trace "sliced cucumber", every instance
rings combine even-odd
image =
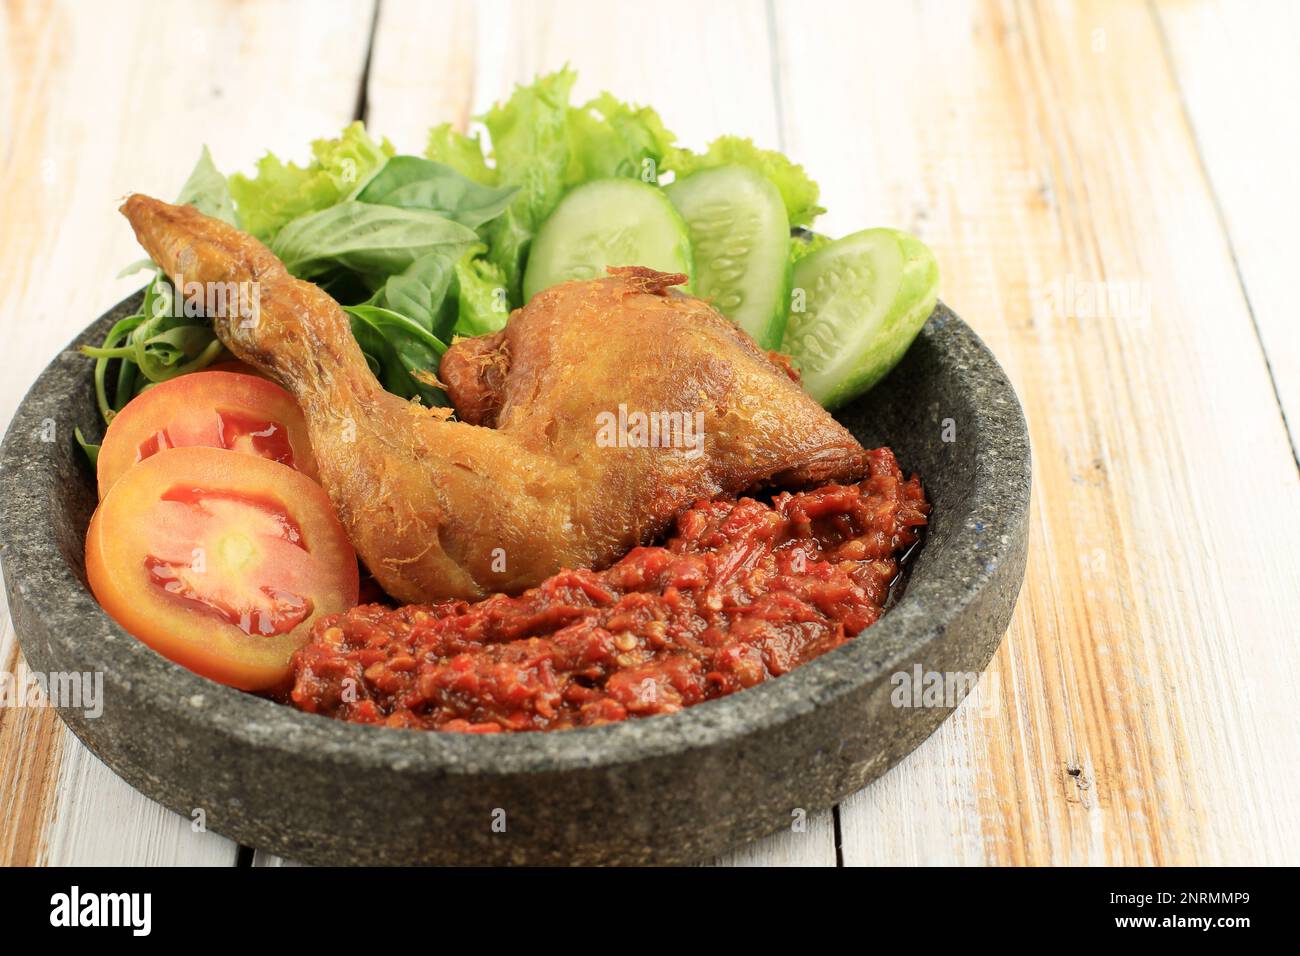
[[[550,215],[532,243],[524,279],[524,293],[526,300],[549,286],[573,279],[591,279],[606,276],[606,266],[643,266],[664,272],[692,274],[691,248],[686,223],[660,188],[629,178],[612,178],[583,184],[568,194]]]
[[[896,230],[880,228],[862,231],[832,242],[797,262],[794,267],[791,312],[782,346],[799,364],[805,389],[827,408],[835,408],[871,388],[898,363],[935,306],[938,290],[938,267],[933,255],[921,241]]]
[[[689,226],[696,267],[693,287],[696,294],[711,300],[714,306],[750,334],[763,348],[776,348],[781,342],[788,310],[787,301],[790,279],[790,234],[787,212],[779,190],[768,180],[751,169],[736,165],[725,165],[697,172],[667,187],[666,192]]]

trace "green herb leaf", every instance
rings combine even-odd
[[[238,227],[239,221],[236,215],[233,200],[227,179],[215,168],[208,147],[204,146],[199,159],[176,200],[176,205],[191,205],[202,213]]]
[[[498,182],[522,187],[503,215],[492,222],[487,230],[490,260],[502,271],[511,303],[519,302],[527,251],[538,228],[562,198],[568,184],[569,154],[568,99],[576,75],[567,68],[542,77],[530,86],[519,86],[507,102],[496,106],[482,118],[491,136]]]
[[[496,188],[483,185],[462,175],[450,166],[413,156],[395,156],[387,161],[383,167],[354,197],[358,202],[429,210],[474,230],[500,215],[518,190],[515,186]]]
[[[158,267],[150,258],[145,258],[136,261],[123,268],[114,278],[123,278],[143,271],[158,272]]]
[[[100,347],[83,346],[80,352],[96,360],[94,374],[95,389],[98,406],[103,419],[107,424],[125,402],[125,392],[121,388],[122,373],[119,371],[119,389],[115,393],[115,401],[111,402],[107,395],[106,380],[109,362],[116,358],[123,358],[132,353],[130,348],[120,349],[120,345],[145,318],[142,313],[122,318],[111,328]],[[135,368],[130,362],[122,361],[120,369]]]
[[[433,252],[414,261],[402,274],[390,277],[376,294],[369,304],[377,305],[403,315],[415,321],[432,334],[441,337],[449,333],[456,320],[455,274],[453,259],[441,252]]]
[[[237,174],[230,177],[229,185],[244,228],[259,239],[269,241],[288,223],[305,215],[327,209],[352,194],[370,178],[395,151],[386,139],[377,144],[367,133],[362,122],[354,122],[336,139],[319,139],[312,144],[313,162],[304,167],[284,162],[269,152],[257,163],[257,175],[252,178]]]
[[[448,406],[448,400],[442,391],[416,379],[412,372],[436,373],[442,355],[446,350],[446,345],[413,320],[389,309],[367,304],[345,308],[351,322],[353,334],[385,389],[406,398],[419,397],[427,405]]]
[[[80,427],[74,427],[74,436],[80,447],[89,460],[92,469],[97,467],[97,460],[101,445],[88,442],[81,431]]]
[[[449,122],[431,128],[425,154],[426,159],[448,165],[463,175],[484,185],[493,186],[497,181],[496,171],[486,164],[478,134],[468,136],[453,129]]]
[[[388,277],[402,272],[418,259],[434,252],[443,252],[454,259],[478,241],[473,230],[427,210],[345,201],[322,211],[296,219],[283,228],[270,246],[291,273],[300,278],[309,279],[341,267],[383,281]]]

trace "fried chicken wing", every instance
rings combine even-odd
[[[686,279],[632,267],[600,280],[565,283],[538,294],[497,333],[454,343],[439,368],[460,420],[452,421],[385,391],[369,370],[340,306],[318,287],[291,277],[273,254],[254,238],[192,209],[133,194],[122,207],[143,247],[175,282],[258,282],[260,312],[255,322],[233,315],[212,316],[217,335],[230,350],[292,391],[306,418],[322,481],[357,551],[386,591],[405,602],[479,598],[494,591],[516,593],[567,567],[603,567],[655,536],[694,501],[768,485],[793,486],[858,479],[866,469],[866,453],[854,438],[801,390],[785,365],[762,352],[749,337],[705,303],[671,289]]]

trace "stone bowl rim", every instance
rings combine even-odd
[[[993,571],[944,584],[943,574],[957,557],[975,546],[976,531],[965,519],[946,545],[947,557],[914,577],[901,600],[870,629],[871,641],[855,640],[773,681],[672,714],[549,733],[463,734],[426,732],[353,724],[307,713],[212,682],[160,656],[127,634],[105,613],[60,552],[53,526],[54,504],[22,485],[22,471],[36,444],[33,436],[45,417],[41,403],[76,391],[65,360],[87,361],[75,351],[102,321],[141,296],[136,292],[94,321],[48,364],[19,403],[0,450],[0,553],[8,588],[18,590],[41,619],[77,619],[83,661],[104,674],[105,694],[150,695],[150,706],[183,721],[195,720],[198,710],[231,745],[297,753],[307,748],[317,757],[360,771],[380,767],[424,773],[514,776],[616,766],[725,743],[789,721],[891,673],[896,663],[939,637],[990,582]],[[1011,384],[988,348],[960,318],[939,302],[922,335],[949,336],[998,400],[978,411],[982,423],[973,439],[979,445],[992,433],[1013,444],[1013,454],[1001,461],[974,448],[976,492],[965,502],[963,519],[982,501],[1001,495],[1009,504],[991,530],[994,546],[983,553],[996,562],[1022,528],[1029,506],[1029,444],[1026,422]],[[24,585],[45,575],[55,586],[35,593]]]

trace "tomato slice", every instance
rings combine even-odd
[[[99,496],[101,500],[128,469],[163,450],[176,447],[204,446],[227,449],[265,458],[293,467],[315,480],[317,473],[304,419],[292,396],[278,385],[256,376],[224,371],[204,371],[184,375],[150,387],[126,405],[109,423],[98,457],[97,473]]]
[[[319,617],[347,610],[358,602],[358,560],[322,488],[302,473],[272,460],[217,448],[194,446],[161,450],[122,474],[96,510],[87,535],[86,564],[90,586],[102,606],[123,628],[166,657],[202,675],[245,690],[267,690],[282,684],[289,678],[290,659]]]

